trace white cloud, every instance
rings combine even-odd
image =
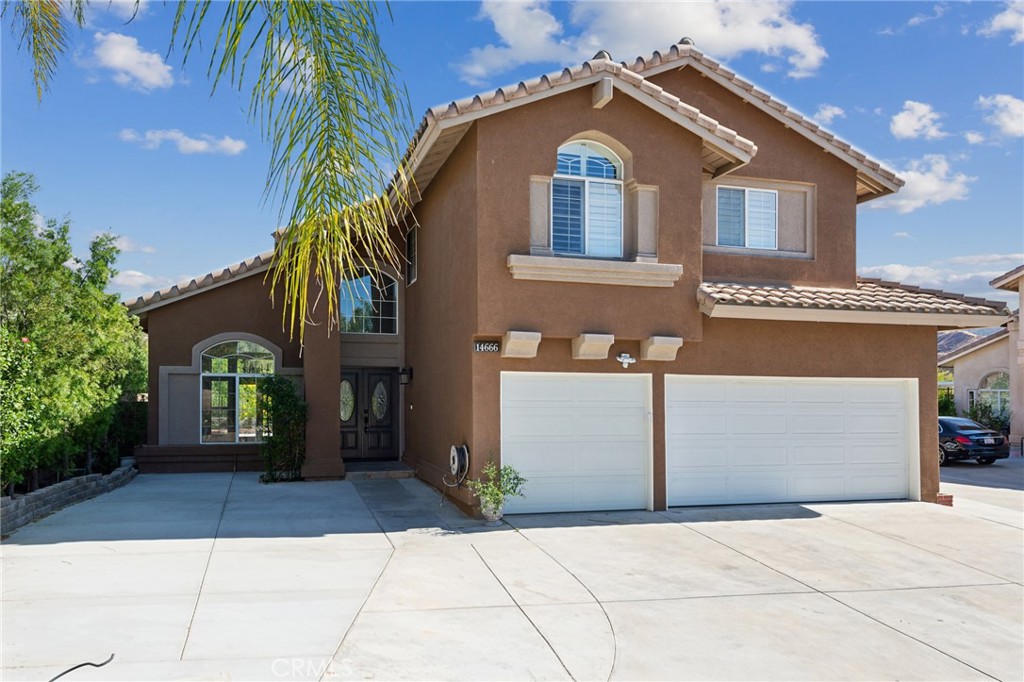
[[[965,200],[968,196],[968,185],[977,179],[961,173],[953,173],[949,162],[945,155],[931,154],[910,162],[906,168],[897,174],[905,180],[905,186],[897,193],[865,205],[872,209],[893,209],[902,214],[906,214],[929,205],[938,205],[955,200]]]
[[[141,134],[134,129],[126,128],[119,132],[118,136],[123,142],[138,143],[145,149],[157,149],[166,141],[174,144],[179,152],[183,154],[213,154],[238,155],[248,147],[245,141],[232,138],[226,135],[220,138],[207,134],[201,134],[197,137],[192,137],[177,129],[157,130],[148,130]]]
[[[801,78],[813,75],[827,56],[812,25],[800,22],[791,15],[792,0],[773,0],[755,3],[735,3],[716,0],[705,2],[576,2],[570,6],[570,31],[553,15],[548,1],[510,2],[483,0],[480,17],[492,22],[501,42],[472,49],[466,58],[455,65],[463,80],[476,85],[483,83],[491,76],[531,63],[566,63],[588,59],[600,49],[608,50],[615,60],[627,61],[638,55],[648,55],[653,49],[669,47],[685,35],[691,37],[700,49],[719,59],[726,59],[750,52],[787,60],[790,77]]]
[[[981,96],[978,100],[978,106],[984,110],[990,112],[984,119],[998,130],[1005,137],[1024,137],[1024,101],[1008,94],[997,94],[989,97]]]
[[[964,136],[965,140],[970,144],[980,144],[984,142],[986,138],[982,133],[975,131],[965,131]]]
[[[172,283],[169,279],[162,277],[149,275],[140,271],[132,270],[127,270],[117,274],[111,281],[112,284],[125,290],[153,290],[163,288],[168,286]]]
[[[125,236],[119,236],[115,242],[115,246],[123,253],[139,253],[152,254],[157,252],[154,246],[140,244],[129,237]]]
[[[980,254],[933,261],[922,265],[890,264],[858,268],[858,275],[898,282],[993,300],[1000,300],[1016,306],[1017,293],[994,290],[989,284],[992,279],[1019,265],[1024,258],[1022,253],[1004,254]]]
[[[904,104],[903,110],[891,118],[890,129],[895,137],[901,139],[914,139],[923,137],[930,140],[946,137],[948,133],[942,131],[940,122],[941,114],[935,112],[930,104],[908,100]]]
[[[899,232],[894,232],[892,236],[895,238],[904,239],[912,239],[912,235],[908,232],[904,231],[897,231]]]
[[[842,108],[837,106],[825,103],[820,105],[813,117],[816,121],[824,125],[829,125],[837,118],[846,118],[846,113]]]
[[[948,5],[940,3],[934,6],[933,9],[932,14],[918,14],[912,17],[907,23],[908,28],[920,25],[924,23],[938,19],[945,15],[948,11]]]
[[[1015,0],[1005,3],[1003,11],[996,15],[977,32],[982,36],[993,37],[1005,32],[1011,32],[1011,44],[1016,44],[1024,42],[1024,0]]]
[[[174,83],[172,69],[157,52],[146,52],[139,44],[136,38],[112,32],[96,32],[94,36],[95,46],[93,52],[94,65],[112,71],[112,78],[118,84],[145,92],[155,89],[170,88]]]

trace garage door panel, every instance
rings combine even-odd
[[[830,413],[816,412],[809,413],[794,414],[790,416],[790,426],[792,434],[823,434],[842,435],[845,430],[845,421],[843,413]]]
[[[709,403],[726,403],[729,399],[729,394],[726,386],[704,383],[694,383],[683,385],[678,385],[670,398],[670,403],[696,403],[700,404]]]
[[[824,384],[801,382],[789,385],[784,387],[789,403],[808,403],[814,405],[837,403],[844,403],[843,393],[835,391],[835,384]]]
[[[910,380],[881,380],[670,376],[666,377],[666,462],[667,496],[669,505],[905,498],[908,491],[909,432],[916,431],[916,405],[908,405]],[[709,403],[689,398],[706,395],[726,396],[724,402]],[[766,399],[761,405],[755,401],[759,395]]]
[[[787,430],[786,415],[782,413],[762,412],[763,413],[730,414],[727,422],[729,426],[729,433],[740,435],[772,435],[785,434]]]
[[[791,452],[790,463],[797,465],[843,465],[847,460],[847,448],[841,445],[827,444],[822,444],[795,445],[790,448]]]
[[[503,372],[501,376],[502,432],[502,462],[516,467],[527,480],[524,490],[527,497],[508,501],[507,513],[641,509],[648,506],[650,455],[650,377],[646,375],[564,374],[547,373]]]
[[[751,444],[751,445],[733,447],[728,458],[728,464],[736,466],[773,466],[786,465],[788,461],[788,449],[784,446],[763,446]]]
[[[673,422],[669,431],[670,436],[683,437],[692,435],[715,434],[724,435],[728,433],[726,416],[722,414],[690,413],[681,410],[686,408],[676,408],[681,411],[675,412],[678,416]]]

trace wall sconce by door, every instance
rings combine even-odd
[[[413,379],[413,367],[408,367],[406,368],[401,368],[398,373],[399,379],[399,384],[404,386],[412,383]]]

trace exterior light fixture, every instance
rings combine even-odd
[[[414,368],[410,367],[400,369],[398,374],[399,378],[399,385],[408,385],[412,383],[413,379],[413,369]]]
[[[622,364],[623,368],[629,368],[629,366],[637,361],[637,359],[627,353],[620,353],[615,359]]]

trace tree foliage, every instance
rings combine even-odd
[[[283,323],[300,338],[312,316],[311,300],[320,302],[331,325],[337,325],[340,274],[378,263],[398,268],[400,256],[388,233],[408,209],[410,188],[404,155],[411,122],[405,89],[398,85],[394,68],[380,44],[376,24],[381,4],[366,0],[335,3],[318,0],[234,0],[226,2],[180,0],[177,4],[170,45],[181,50],[183,62],[208,49],[207,72],[214,90],[223,85],[241,90],[250,88],[249,115],[272,150],[264,198],[280,201],[281,218],[290,226],[285,237],[278,240],[270,276],[274,293],[284,293]],[[67,44],[67,25],[58,0],[15,0],[4,7],[16,32],[20,29],[23,47],[33,55],[35,80],[40,98]],[[72,13],[81,27],[87,0],[71,0]]]
[[[106,438],[121,396],[146,390],[146,342],[136,319],[105,288],[116,273],[114,266],[118,252],[113,234],[100,235],[91,242],[87,260],[75,258],[69,242],[70,222],[48,220],[41,227],[31,198],[38,188],[32,175],[10,172],[3,177],[0,204],[0,479],[4,485],[21,481],[25,471],[39,467],[59,469],[83,452],[99,447]]]
[[[305,459],[305,429],[308,416],[308,406],[298,394],[296,384],[284,376],[277,375],[260,378],[256,402],[264,432],[260,446],[265,472],[262,480],[267,483],[279,480],[288,480],[299,472]]]

